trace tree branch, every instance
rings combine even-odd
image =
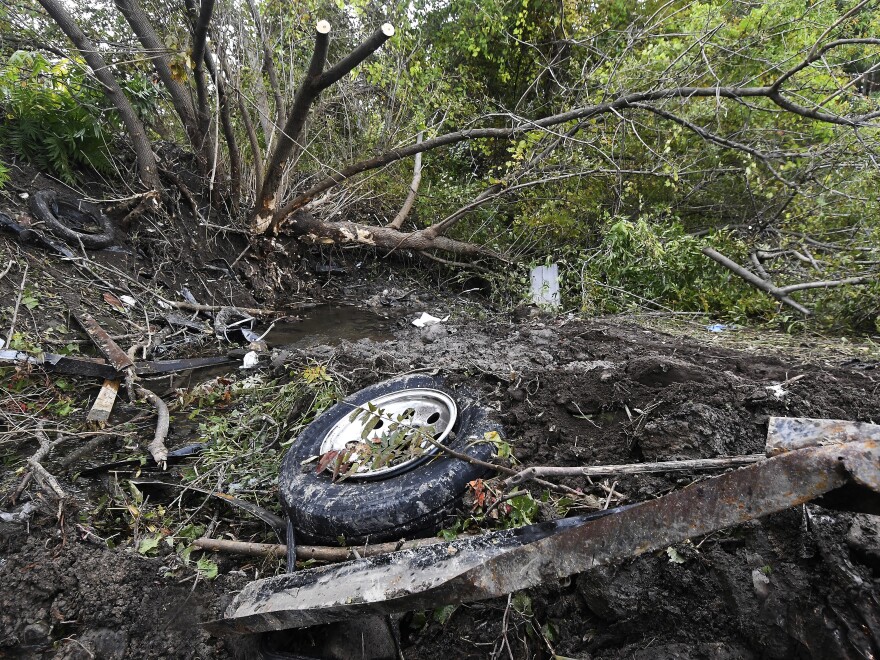
[[[431,150],[469,140],[482,139],[503,139],[577,120],[584,121],[608,113],[615,113],[647,102],[677,98],[685,99],[698,98],[721,98],[739,100],[749,98],[766,98],[781,108],[804,117],[827,123],[848,126],[863,125],[871,115],[856,117],[842,117],[806,108],[796,104],[783,97],[779,91],[770,86],[754,87],[679,87],[627,94],[608,102],[579,108],[536,120],[520,121],[515,125],[508,127],[467,129],[446,134],[415,144],[395,149],[340,169],[297,196],[274,214],[271,223],[271,230],[275,232],[288,216],[305,205],[319,194],[357,174],[384,166],[398,160]]]
[[[385,24],[346,57],[326,72],[322,73],[328,51],[330,24],[322,19],[316,26],[314,51],[305,77],[295,97],[287,120],[281,135],[277,141],[265,173],[252,222],[254,232],[261,233],[268,228],[274,215],[277,198],[284,168],[293,156],[298,145],[297,140],[303,128],[311,107],[323,89],[335,83],[378,48],[394,34],[394,28],[389,24]]]
[[[413,208],[420,184],[422,175],[422,153],[417,153],[415,159],[413,176],[407,196],[401,208],[393,220],[387,226],[390,228],[399,230]],[[419,131],[417,138],[417,144],[422,143],[423,132]]]
[[[706,247],[702,249],[703,254],[709,257],[735,274],[753,286],[769,294],[781,302],[791,307],[805,316],[810,316],[812,312],[787,296],[787,292],[762,279],[718,252],[711,248]]]
[[[284,103],[275,67],[271,48],[263,28],[262,21],[257,7],[254,0],[247,0],[248,4],[263,51],[263,70],[266,74],[268,78],[276,104],[276,116],[275,123],[279,125],[283,122],[286,112]],[[259,176],[257,181],[262,183],[262,176]]]

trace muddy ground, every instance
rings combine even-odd
[[[344,310],[322,325],[320,309],[312,312],[314,340],[290,346],[270,346],[255,372],[274,375],[304,364],[326,365],[345,393],[395,375],[421,370],[478,390],[503,427],[520,465],[594,465],[737,455],[763,451],[769,416],[802,416],[880,422],[880,372],[877,361],[848,349],[837,353],[765,336],[752,351],[734,351],[696,322],[673,334],[619,319],[591,319],[497,311],[460,281],[416,281],[404,270],[345,262],[345,272],[320,272],[329,259],[317,250],[287,255],[283,249],[265,270],[257,259],[243,258],[230,281],[187,277],[185,268],[151,278],[149,285],[176,297],[184,281],[201,301],[264,305],[315,300],[356,304],[358,319],[377,315],[361,329],[345,331]],[[395,619],[403,658],[488,658],[873,658],[880,652],[880,531],[877,516],[838,513],[809,505],[647,555],[495,601],[461,605],[453,610],[413,613]],[[221,614],[231,595],[249,580],[282,570],[282,564],[228,556],[215,557],[220,573],[213,579],[184,565],[172,551],[144,557],[124,534],[110,543],[100,524],[105,481],[77,479],[60,468],[64,453],[45,463],[71,495],[58,518],[55,499],[35,482],[24,489],[15,508],[9,499],[37,442],[7,390],[4,398],[2,512],[18,511],[24,501],[36,508],[25,522],[0,522],[0,657],[91,658],[225,658],[245,655],[254,647],[209,636],[198,624]],[[42,282],[41,306],[25,313],[32,339],[85,340],[76,330],[47,334],[65,315],[51,287],[74,289],[111,331],[124,334],[135,322],[107,309],[99,288],[87,290],[89,274],[0,236],[3,260],[28,261],[33,283]],[[654,498],[706,476],[679,474],[564,481],[586,494],[569,513]],[[121,293],[148,294],[119,275],[143,280],[150,255],[89,255],[117,269],[100,271]],[[189,442],[199,433],[180,416],[173,419],[169,447]],[[217,532],[243,533],[234,513],[211,511]],[[452,316],[443,324],[419,330],[408,321],[422,311]],[[15,299],[21,269],[0,281],[4,301]],[[98,390],[95,380],[71,378],[77,392],[89,400]],[[536,521],[560,516],[558,506],[538,506]],[[222,349],[214,337],[196,347],[203,354]],[[137,409],[122,402],[114,415],[131,417]],[[149,424],[138,428],[141,447],[152,436]],[[272,540],[262,527],[247,540]],[[265,273],[287,284],[286,289],[266,280]],[[5,371],[4,391],[14,374]],[[465,504],[458,522],[469,518]],[[47,390],[56,377],[45,375]]]

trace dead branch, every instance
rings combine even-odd
[[[876,279],[877,275],[866,275],[862,276],[852,277],[839,280],[820,281],[796,284],[781,287],[780,291],[787,294],[795,291],[819,288],[829,288],[850,285],[858,285],[870,283]]]
[[[215,313],[231,308],[227,305],[208,305],[178,301],[171,301],[160,297],[161,302],[178,309],[195,312]],[[281,315],[288,311],[295,311],[309,309],[315,307],[317,303],[296,303],[287,307],[286,311],[264,308],[234,307],[234,309],[256,316],[266,316]]]
[[[417,153],[415,159],[413,176],[407,196],[401,208],[393,220],[387,226],[390,228],[399,230],[410,213],[416,199],[422,176],[422,153]],[[423,132],[419,131],[416,144],[420,144],[423,140]]]
[[[547,467],[539,466],[527,468],[505,480],[505,487],[515,486],[527,481],[533,480],[537,477],[604,477],[625,475],[672,472],[677,471],[723,469],[747,465],[766,459],[765,454],[752,454],[750,455],[718,458],[614,465],[574,467]]]
[[[785,291],[769,282],[762,279],[753,273],[711,248],[706,247],[701,250],[704,254],[729,270],[753,286],[769,294],[781,302],[791,307],[805,316],[810,316],[811,312],[806,308],[790,298]]]
[[[297,559],[302,561],[313,560],[328,562],[343,562],[356,558],[355,551],[359,557],[369,557],[404,550],[415,549],[445,543],[441,538],[427,538],[401,542],[396,542],[350,547],[305,546],[297,544],[295,550]],[[267,544],[207,538],[195,539],[192,545],[199,549],[217,552],[224,552],[263,557],[286,557],[287,546],[282,544]]]
[[[133,368],[126,371],[126,385],[130,398],[134,399],[136,395],[149,401],[156,409],[158,416],[154,436],[148,445],[147,449],[159,467],[164,470],[167,466],[168,451],[164,443],[168,433],[170,420],[168,407],[160,397],[135,382]]]
[[[17,320],[18,313],[26,282],[28,267],[28,263],[24,261],[24,271],[22,275],[22,279],[18,290],[15,304],[13,310],[12,318],[6,340],[6,346],[11,346],[13,341],[13,336]]]
[[[44,431],[43,422],[39,421],[34,433],[41,447],[30,457],[27,460],[38,482],[50,488],[59,500],[64,500],[67,495],[54,476],[45,469],[41,463],[61,440],[60,437],[53,442],[49,440]]]

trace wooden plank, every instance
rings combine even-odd
[[[108,420],[117,396],[119,385],[119,380],[114,380],[106,379],[86,419],[89,422],[104,423]]]

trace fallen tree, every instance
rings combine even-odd
[[[736,22],[719,6],[719,23],[690,35],[678,25],[678,12],[661,6],[651,14],[634,2],[626,28],[605,44],[600,33],[583,33],[546,62],[532,61],[531,80],[520,81],[521,101],[500,111],[466,113],[453,106],[431,120],[414,98],[406,108],[394,99],[402,85],[413,95],[430,87],[417,87],[407,68],[430,66],[432,54],[411,39],[416,26],[403,14],[400,36],[389,22],[370,32],[342,15],[329,17],[344,27],[337,32],[329,20],[318,20],[288,60],[281,57],[288,35],[260,14],[267,8],[250,1],[248,17],[212,0],[165,8],[166,18],[137,0],[115,0],[115,6],[132,34],[130,55],[151,70],[167,101],[160,116],[173,117],[200,171],[202,190],[189,191],[171,167],[160,173],[201,218],[197,197],[208,196],[219,223],[246,226],[251,235],[285,232],[322,242],[422,252],[436,259],[443,252],[474,259],[503,257],[509,243],[504,220],[494,220],[495,242],[460,229],[489,207],[498,219],[503,206],[538,199],[538,188],[568,193],[601,180],[617,191],[613,213],[621,213],[621,197],[633,180],[656,181],[673,190],[687,177],[694,199],[734,179],[727,203],[738,203],[743,189],[775,216],[760,221],[763,228],[780,225],[793,199],[831,195],[857,206],[859,193],[834,188],[829,172],[876,169],[878,105],[870,90],[880,40],[861,24],[867,0],[819,17],[778,58],[763,57],[765,44],[779,36],[771,27],[755,35],[719,37],[723,28]],[[142,186],[164,193],[148,128],[133,110],[116,77],[125,69],[100,57],[103,35],[88,36],[79,19],[55,0],[37,1],[69,40],[69,58],[87,62],[122,121],[135,153]],[[434,178],[422,155],[454,152],[465,147],[491,163],[473,168],[469,199],[439,203],[429,195],[416,198],[423,177]],[[356,190],[368,190],[370,175],[385,176],[400,160],[416,160],[405,197],[387,219],[341,218]],[[651,43],[665,31],[675,32],[667,64],[653,69],[633,56],[637,52],[651,58]],[[186,58],[164,45],[166,34],[179,27],[188,32]],[[852,284],[871,274],[849,272],[816,281]],[[418,213],[420,201],[444,211],[435,217]],[[741,53],[763,63],[759,70],[742,62]],[[389,81],[390,90],[372,81],[379,72]],[[617,145],[618,133],[633,136],[627,145]],[[247,61],[261,67],[256,77],[247,72]],[[594,17],[585,9],[579,20],[587,26]],[[467,87],[453,103],[468,104]],[[49,44],[53,53],[65,52],[63,43]],[[769,189],[759,195],[749,190],[760,185]],[[655,190],[656,206],[667,204]],[[341,113],[345,130],[334,123]],[[447,122],[450,111],[462,116]]]

